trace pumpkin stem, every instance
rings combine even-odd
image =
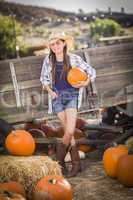
[[[4,194],[8,196],[6,197],[10,197],[11,199],[12,195],[12,192],[10,192],[6,190],[4,190]]]
[[[130,148],[128,152],[129,155],[132,155],[133,153],[133,148]]]
[[[50,178],[49,183],[56,184],[57,180],[56,182],[56,179],[51,179]]]

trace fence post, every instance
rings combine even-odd
[[[21,107],[20,92],[17,80],[15,69],[14,65],[11,61],[9,64],[11,73],[12,80],[15,94],[16,99],[16,103],[17,107]]]

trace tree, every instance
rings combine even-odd
[[[79,8],[78,11],[78,12],[80,15],[84,15],[84,13],[83,9]]]
[[[18,36],[21,32],[20,24],[17,22],[16,21],[13,17],[12,15],[11,17],[0,15],[0,59],[5,59],[11,57],[15,57],[16,47],[17,36]]]
[[[116,36],[122,35],[124,34],[124,30],[122,29],[121,25],[114,21],[115,20],[107,19],[101,19],[97,18],[95,21],[90,23],[90,28],[91,38],[107,37]]]

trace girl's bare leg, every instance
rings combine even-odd
[[[65,133],[63,137],[63,143],[67,145],[71,144],[75,144],[74,133],[76,125],[77,113],[77,109],[73,108],[67,108],[65,111],[66,120]]]

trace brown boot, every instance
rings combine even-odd
[[[67,170],[64,159],[65,159],[65,157],[68,151],[68,147],[64,144],[61,142],[57,144],[56,151],[56,156],[58,161],[62,168],[62,172],[65,176],[67,174]]]
[[[72,168],[70,172],[68,173],[67,177],[70,178],[68,177],[73,177],[77,175],[77,173],[81,171],[81,166],[80,159],[77,146],[75,145],[76,146],[72,146],[70,150],[71,159],[72,163]]]

